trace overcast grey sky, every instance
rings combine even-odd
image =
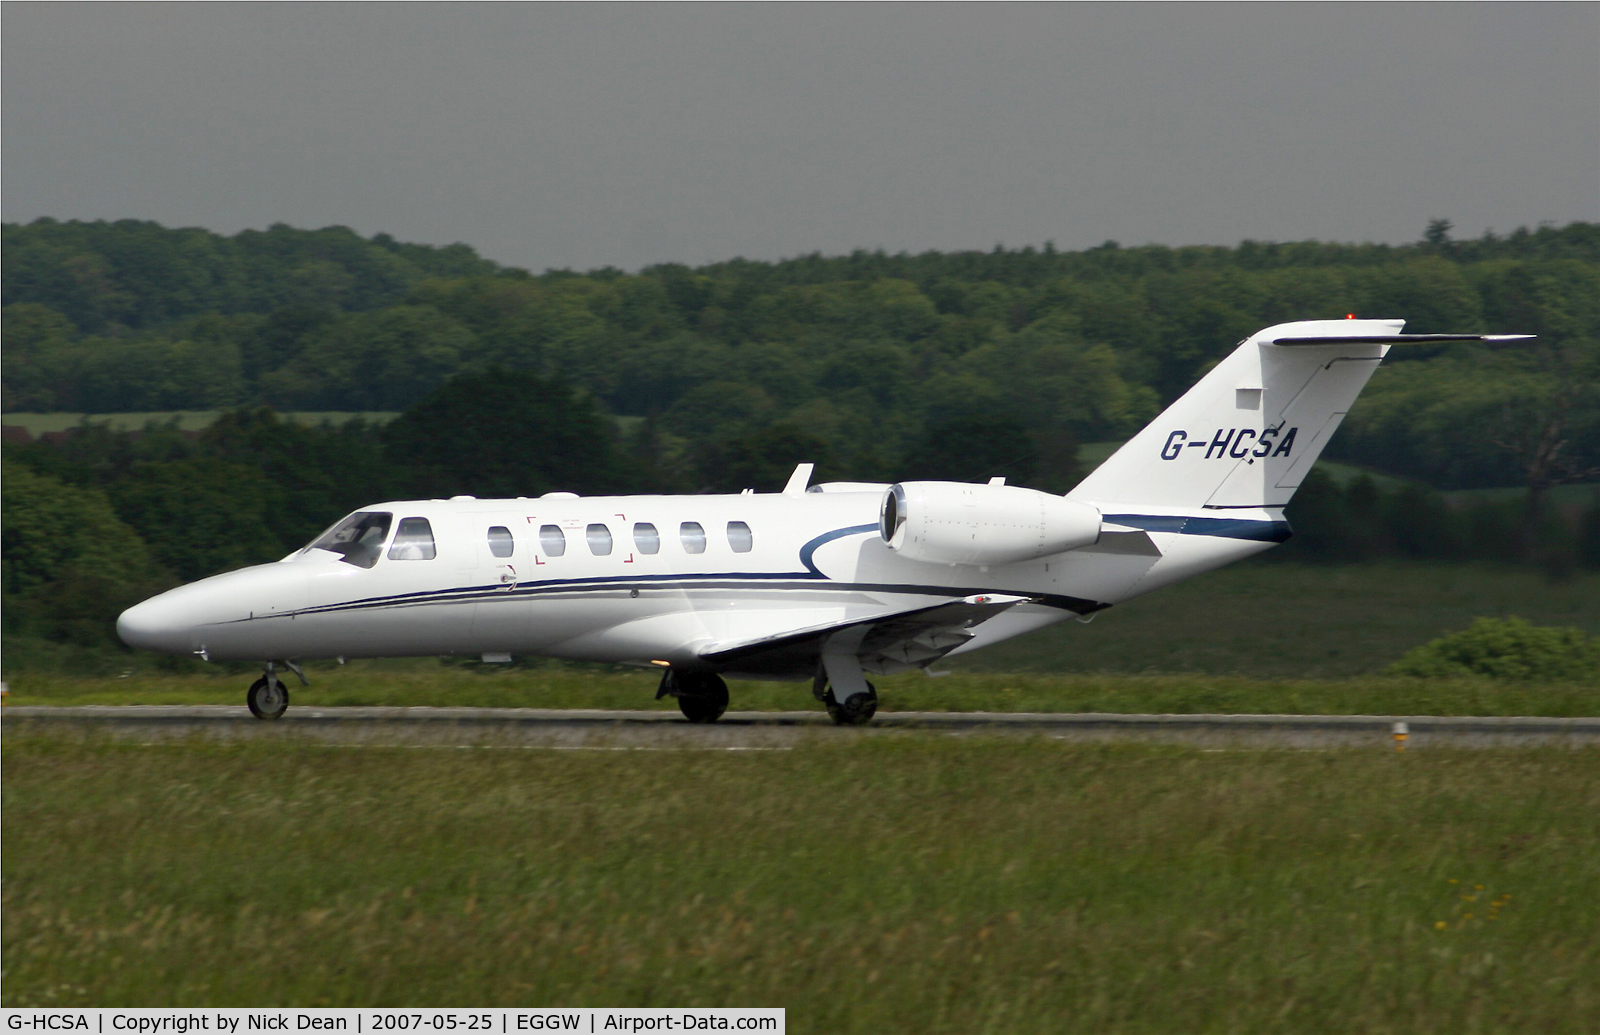
[[[3,7],[3,218],[137,218],[228,232],[282,222],[305,228],[336,224],[425,243],[467,242],[490,258],[535,269],[785,257],[813,251],[963,249],[1042,244],[1234,243],[1249,238],[1415,241],[1431,216],[1453,219],[1460,235],[1600,217],[1600,5],[733,5],[7,4]]]

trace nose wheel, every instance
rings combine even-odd
[[[287,689],[275,675],[270,674],[260,678],[251,685],[247,693],[247,706],[254,717],[261,720],[275,720],[283,715],[289,705],[289,697]]]

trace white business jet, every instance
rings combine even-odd
[[[266,671],[248,690],[247,703],[258,719],[277,719],[289,704],[279,666],[300,676],[303,659],[454,654],[505,662],[519,654],[660,667],[660,696],[672,695],[690,722],[713,722],[729,704],[724,676],[812,680],[815,694],[838,724],[863,724],[876,712],[877,696],[866,676],[912,670],[1070,618],[1078,618],[1270,548],[1291,535],[1282,511],[1391,345],[1517,339],[1527,335],[1402,335],[1403,321],[1345,320],[1282,323],[1252,336],[1064,497],[1011,485],[940,482],[810,484],[811,464],[800,464],[782,492],[729,495],[581,497],[560,491],[535,498],[418,500],[376,504],[345,517],[306,547],[279,561],[221,574],[161,594],[122,613],[117,632],[130,646],[215,660],[259,660]]]

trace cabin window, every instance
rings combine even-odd
[[[699,522],[687,521],[680,524],[680,540],[685,551],[690,554],[700,554],[705,552],[707,540],[705,530]]]
[[[552,524],[545,524],[540,527],[539,533],[541,548],[546,555],[552,557],[559,557],[564,555],[566,544],[564,533],[559,526]]]
[[[493,526],[488,529],[487,538],[490,551],[493,556],[499,558],[511,557],[514,552],[515,544],[511,533],[507,527],[501,526]]]
[[[639,522],[634,525],[633,533],[636,547],[641,554],[650,555],[658,554],[660,547],[660,536],[656,527],[651,523]]]
[[[398,530],[388,552],[389,560],[400,560],[434,559],[436,555],[435,543],[430,524],[425,517],[408,517],[401,520]]]
[[[587,526],[586,533],[587,542],[592,554],[599,556],[606,556],[612,552],[613,544],[612,536],[608,526],[602,523],[592,523]]]
[[[339,554],[344,562],[364,568],[372,568],[380,556],[383,544],[391,526],[392,514],[382,512],[357,512],[340,521],[312,543],[307,549],[319,549]]]
[[[746,553],[751,551],[753,546],[753,534],[749,525],[742,521],[730,521],[727,525],[727,535],[730,546],[735,553]]]

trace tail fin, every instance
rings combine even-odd
[[[1530,336],[1442,335],[1402,335],[1403,320],[1343,320],[1284,323],[1255,333],[1071,491],[1067,497],[1093,503],[1138,504],[1189,509],[1277,508],[1287,504],[1379,363],[1393,344],[1450,341],[1500,341]]]

